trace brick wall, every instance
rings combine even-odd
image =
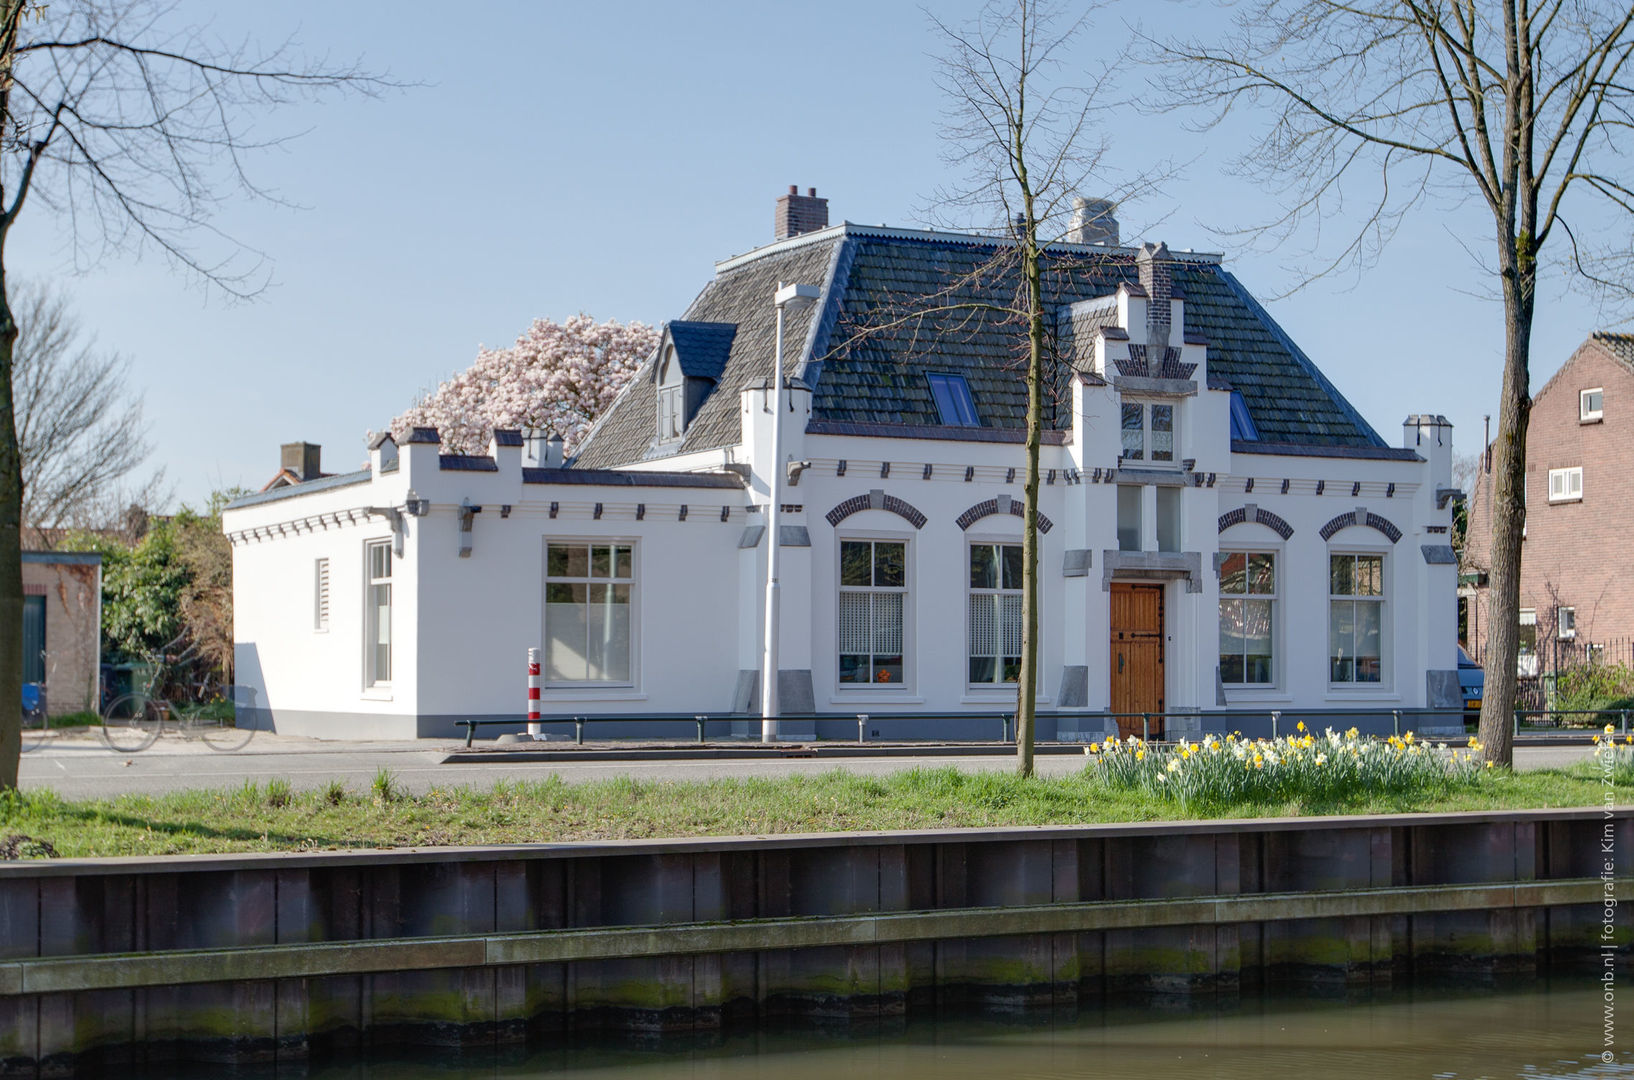
[[[46,597],[45,681],[48,712],[54,716],[87,709],[98,710],[100,606],[98,567],[90,565],[24,561],[22,568],[25,593]]]
[[[1556,607],[1575,607],[1577,640],[1598,642],[1634,638],[1634,560],[1628,555],[1634,516],[1634,374],[1592,339],[1584,344],[1535,398],[1527,440],[1527,526],[1522,551],[1521,607],[1536,609],[1540,647],[1557,632]],[[1465,574],[1487,569],[1490,563],[1490,511],[1494,482],[1483,457],[1472,492]],[[1581,501],[1549,502],[1549,470],[1578,466],[1583,468],[1583,495]],[[1485,652],[1491,604],[1489,589],[1482,586],[1470,601],[1471,644],[1480,654]],[[1603,420],[1584,424],[1579,418],[1579,391],[1596,387],[1604,388]]]

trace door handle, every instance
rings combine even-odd
[[[1118,674],[1122,675],[1124,668],[1124,654],[1120,651],[1118,655]]]

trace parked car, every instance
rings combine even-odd
[[[1458,648],[1458,677],[1465,710],[1465,719],[1478,719],[1482,703],[1484,687],[1484,669],[1470,657],[1461,644]]]

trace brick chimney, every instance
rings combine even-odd
[[[1073,243],[1118,246],[1120,239],[1119,224],[1114,215],[1115,203],[1106,199],[1091,199],[1079,196],[1073,199],[1073,211],[1066,240]]]
[[[281,468],[291,471],[302,481],[317,479],[323,475],[320,468],[321,445],[302,442],[294,442],[281,445]]]
[[[779,240],[826,228],[828,224],[828,199],[818,197],[815,187],[808,188],[806,196],[799,195],[798,185],[790,185],[788,193],[779,197],[776,204],[774,220],[774,239]]]
[[[1149,348],[1165,347],[1169,344],[1171,324],[1171,302],[1173,298],[1173,260],[1165,244],[1143,244],[1135,256],[1140,282],[1147,294],[1147,343]]]

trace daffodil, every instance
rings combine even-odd
[[[1604,733],[1609,735],[1615,733],[1615,724],[1609,723],[1604,726]]]
[[[1177,771],[1180,767],[1180,762],[1171,758],[1167,765],[1167,771],[1172,772]]]
[[[1296,725],[1296,729],[1301,732],[1305,732],[1306,726],[1303,721],[1299,721]]]
[[[1140,749],[1135,752],[1135,757],[1137,761],[1143,760],[1146,755],[1144,749]]]

